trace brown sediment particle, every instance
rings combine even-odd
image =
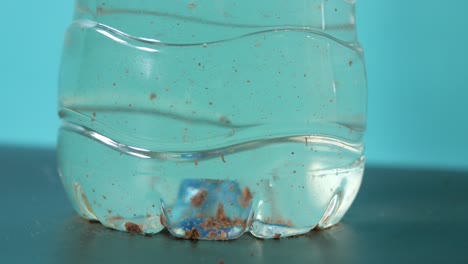
[[[94,112],[92,113],[93,117],[96,117],[96,112]]]
[[[126,231],[130,233],[137,233],[142,234],[143,232],[140,226],[134,223],[130,222],[126,222],[125,225]]]
[[[215,229],[218,225],[218,222],[212,218],[210,217],[206,219],[205,220],[205,221],[199,225],[204,229],[207,230],[211,229]]]
[[[351,67],[353,65],[353,61],[351,60],[349,60],[348,65]]]
[[[277,233],[273,236],[273,239],[279,239],[281,236],[281,234]]]
[[[153,216],[151,214],[147,213],[146,216],[147,218],[151,218]]]
[[[266,218],[262,221],[269,224],[275,224],[280,225],[291,226],[293,225],[291,221],[292,220],[283,220],[280,216],[276,221],[269,217]]]
[[[317,225],[311,230],[318,231],[322,231],[325,229],[322,228],[318,225]]]
[[[107,196],[103,195],[102,196],[103,199],[107,199]]]
[[[237,218],[236,218],[232,221],[232,225],[237,226],[241,226],[245,228],[247,227],[247,223],[246,220],[241,219]]]
[[[195,9],[197,6],[197,4],[193,2],[191,2],[188,4],[188,8],[191,9]]]
[[[278,217],[277,221],[276,219],[276,224],[280,224],[279,225],[283,224],[283,220],[282,217]]]
[[[250,205],[250,201],[251,202],[253,197],[251,193],[249,188],[247,187],[245,187],[242,193],[242,197],[240,201],[240,205],[245,209],[246,208]]]
[[[194,165],[197,166],[198,166],[198,160],[194,160]]]
[[[112,212],[112,210],[107,210],[107,211],[110,215]]]
[[[218,264],[225,264],[224,260],[220,260],[219,259]]]
[[[222,154],[221,157],[222,162],[225,163],[226,163],[225,156],[224,158],[224,154]]]
[[[228,219],[225,214],[224,207],[225,206],[221,203],[219,203],[218,206],[216,214],[216,220],[220,221],[224,221],[224,220]]]
[[[226,228],[234,226],[241,226],[244,228],[248,227],[247,226],[246,220],[240,219],[241,218],[236,218],[232,221],[231,219],[226,217],[224,220],[217,220],[210,217],[211,218],[208,218],[202,223],[200,225],[203,229],[208,230],[214,230],[222,228]]]
[[[221,234],[221,239],[225,239],[227,237],[227,233],[224,231],[222,231]]]
[[[107,218],[108,221],[117,221],[125,219],[121,216],[119,215],[118,215],[110,217]]]
[[[190,202],[193,207],[200,207],[205,201],[208,195],[208,193],[205,189],[201,189],[198,193],[191,198]]]
[[[210,231],[207,236],[209,238],[213,239],[217,237],[217,233],[213,231]]]
[[[193,227],[191,231],[190,230],[186,230],[185,233],[185,238],[187,239],[191,239],[195,240],[200,238],[200,234],[197,228]]]
[[[218,119],[219,122],[222,123],[229,124],[232,122],[224,116],[220,116]]]
[[[150,100],[154,100],[157,96],[156,93],[151,93],[150,96]]]
[[[224,209],[224,205],[221,203],[219,203],[216,215],[216,218],[210,217],[206,218],[204,222],[200,224],[200,227],[204,229],[205,230],[212,230],[216,231],[217,229],[226,228],[234,226],[241,226],[245,229],[247,227],[247,223],[246,220],[238,218],[234,218],[233,220],[226,216]],[[212,233],[210,238],[219,238],[223,239],[226,238],[227,234],[219,233],[214,232],[216,233]]]

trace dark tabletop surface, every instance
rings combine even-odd
[[[0,263],[212,263],[394,263],[468,263],[468,171],[388,168],[367,167],[361,190],[353,206],[340,224],[325,231],[313,231],[306,235],[278,240],[259,240],[247,234],[236,240],[225,242],[202,241],[198,242],[174,239],[165,232],[150,237],[113,231],[95,223],[90,223],[79,218],[73,211],[66,198],[57,174],[54,150],[46,149],[3,146],[0,150],[0,171],[1,175],[0,194],[2,209],[0,216]]]

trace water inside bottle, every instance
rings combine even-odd
[[[338,222],[350,206],[356,195],[363,175],[364,161],[362,137],[365,129],[366,94],[365,71],[361,52],[358,45],[340,40],[313,28],[289,26],[260,28],[245,28],[240,26],[208,23],[152,14],[147,16],[148,24],[162,24],[166,27],[184,23],[195,29],[185,34],[221,30],[230,37],[216,39],[194,36],[194,41],[185,43],[167,42],[135,36],[104,24],[86,20],[76,20],[68,31],[62,66],[59,114],[63,121],[58,143],[60,173],[66,190],[76,210],[86,219],[97,220],[109,227],[130,232],[156,234],[166,227],[174,236],[192,239],[233,239],[248,231],[259,238],[274,238],[302,234],[314,228],[326,228]]]

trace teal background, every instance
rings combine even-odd
[[[369,85],[369,115],[366,139],[368,164],[377,165],[468,168],[468,56],[467,47],[468,21],[467,16],[468,2],[460,0],[432,1],[417,1],[359,0],[357,6],[357,22],[360,40],[365,50]],[[0,68],[1,72],[0,115],[0,145],[28,145],[54,147],[59,123],[56,111],[56,96],[59,61],[64,33],[72,17],[73,1],[39,1],[28,0],[20,2],[8,1],[1,2],[3,13],[0,19],[2,31]]]

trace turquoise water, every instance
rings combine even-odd
[[[297,25],[296,17],[274,17],[275,11],[281,11],[280,1],[273,1],[271,6],[250,6],[253,17],[247,15],[244,1],[214,1],[209,7],[202,2],[175,1],[155,8],[149,1],[139,1],[140,6],[116,1],[78,1],[76,17],[67,34],[62,62],[59,99],[62,122],[58,143],[60,175],[74,208],[86,219],[97,220],[109,227],[130,232],[155,234],[165,227],[175,236],[193,239],[233,239],[248,231],[260,238],[275,238],[305,233],[314,228],[326,228],[338,222],[354,200],[360,185],[364,167],[363,143],[366,115],[366,92],[365,71],[361,50],[354,39],[353,26],[339,23],[341,18],[352,12],[352,4],[337,2],[339,7],[314,5],[315,1],[298,1],[304,5],[286,7],[296,11],[309,5],[323,18],[327,12],[344,12],[343,16],[337,16],[328,31],[315,25],[323,20],[309,15]]]

